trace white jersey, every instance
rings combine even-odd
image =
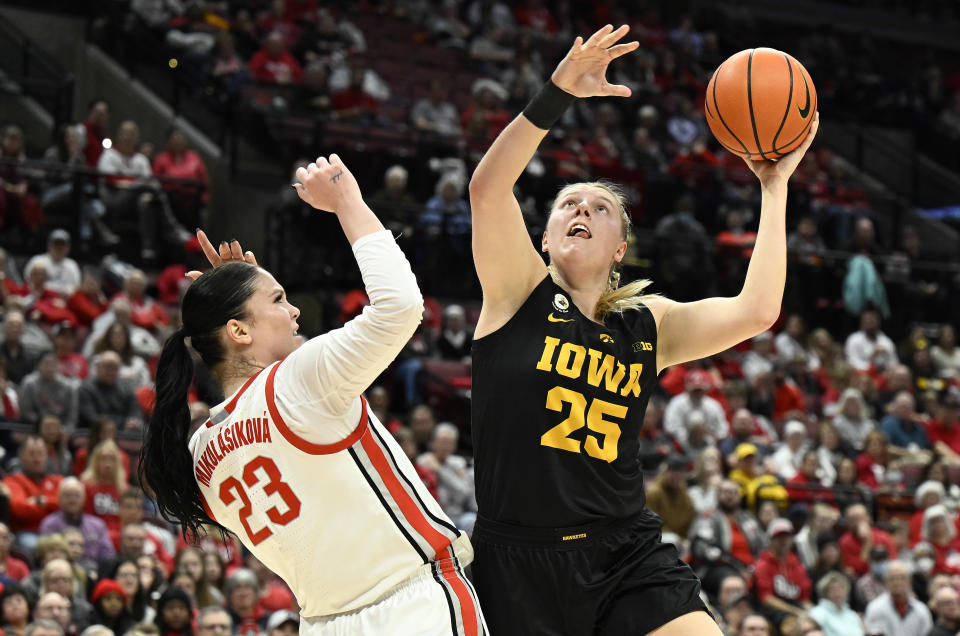
[[[380,232],[357,239],[353,247],[372,304],[345,326],[304,343],[299,349],[253,376],[225,402],[211,409],[211,419],[194,433],[188,445],[195,461],[195,476],[210,517],[233,532],[256,557],[287,582],[298,600],[303,617],[324,617],[362,609],[384,598],[401,584],[432,566],[451,603],[473,604],[472,593],[459,575],[460,567],[472,561],[473,550],[466,535],[457,529],[424,487],[410,461],[368,407],[361,393],[388,366],[415,330],[422,316],[422,299],[409,265],[388,232]]]

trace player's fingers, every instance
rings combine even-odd
[[[629,25],[625,24],[600,39],[597,45],[603,48],[607,48],[614,44],[621,39],[628,33],[630,28]]]
[[[329,163],[336,166],[345,167],[343,162],[341,158],[336,153],[332,153],[329,158]]]
[[[628,87],[624,85],[619,85],[607,84],[604,88],[604,94],[609,96],[628,97],[632,96],[632,90]]]
[[[196,281],[202,274],[202,272],[195,270],[191,270],[184,275],[194,281]]]
[[[218,249],[221,260],[224,261],[230,260],[231,257],[229,244],[225,241],[222,241],[219,246]]]
[[[244,253],[238,240],[235,239],[230,242],[231,259],[236,260],[243,260]]]
[[[295,178],[302,183],[309,174],[305,167],[299,167],[295,172]]]
[[[817,110],[809,132],[805,140],[803,145],[805,148],[811,145],[818,131],[819,127],[819,113]]]
[[[619,44],[608,49],[611,59],[615,59],[619,57],[635,50],[639,47],[639,41],[634,41],[629,43]]]
[[[211,265],[216,266],[220,264],[221,260],[216,248],[212,244],[206,234],[201,230],[197,230],[197,237],[204,255],[206,256]]]
[[[317,158],[315,163],[319,169],[324,169],[330,165],[328,161],[325,157],[321,156]]]
[[[244,261],[254,266],[258,266],[257,261],[252,251],[246,251],[244,254]]]
[[[612,25],[607,24],[589,37],[585,44],[586,47],[594,46],[600,40],[608,35],[613,29]]]
[[[312,162],[306,166],[306,170],[308,174],[308,176],[311,175],[315,174],[319,172],[319,168],[317,164]]]
[[[303,184],[298,182],[293,184],[293,188],[294,187],[298,195],[302,200],[306,201],[305,194],[305,190]]]

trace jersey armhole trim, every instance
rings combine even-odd
[[[216,519],[203,494],[202,490],[198,486],[198,491],[202,505],[206,513],[210,519],[216,523],[220,523]]]
[[[265,392],[268,409],[277,428],[286,441],[301,451],[313,455],[320,455],[333,454],[344,450],[354,445],[363,436],[367,429],[368,422],[367,403],[364,397],[360,395],[361,405],[361,414],[359,422],[355,429],[346,437],[340,441],[332,444],[316,444],[308,441],[299,436],[288,427],[280,414],[275,401],[274,380],[277,371],[283,360],[272,368],[265,383]]]
[[[526,305],[537,292],[547,279],[552,283],[552,279],[550,273],[546,272],[544,278],[533,288],[528,296],[523,301],[514,313],[506,322],[495,330],[479,338],[472,339],[471,350],[475,347],[483,348],[484,346],[488,346],[491,341],[495,342],[500,337],[518,320],[518,316],[524,309]]]

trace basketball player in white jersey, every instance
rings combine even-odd
[[[165,518],[180,524],[185,533],[193,533],[210,518],[236,534],[253,554],[288,583],[301,607],[301,633],[314,635],[403,634],[487,634],[475,593],[461,571],[472,559],[472,546],[428,493],[404,453],[374,415],[361,394],[398,354],[421,320],[423,301],[410,266],[395,242],[363,200],[354,177],[335,154],[298,170],[297,194],[314,208],[335,212],[358,261],[371,305],[345,326],[303,343],[297,334],[299,310],[288,302],[282,287],[234,242],[217,253],[202,234],[198,233],[214,268],[199,276],[183,296],[182,325],[164,345],[157,372],[157,401],[144,444],[142,470]],[[227,400],[211,409],[210,420],[191,432],[187,396],[193,372],[187,339],[222,385]]]

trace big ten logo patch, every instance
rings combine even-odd
[[[633,343],[632,348],[634,352],[649,351],[653,350],[652,344],[650,342],[642,341],[637,341]]]

